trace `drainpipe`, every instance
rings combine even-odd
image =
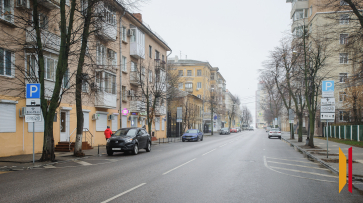
[[[169,131],[168,125],[169,127],[168,122],[169,122],[168,117],[168,105],[169,105],[167,101],[167,99],[165,99],[166,107],[166,135],[168,138],[168,129]],[[165,61],[167,67],[168,62],[167,64],[168,58],[172,53],[172,49],[170,52],[166,57],[166,63]],[[169,136],[171,136],[170,134]]]
[[[122,49],[122,17],[126,14],[126,10],[124,10],[123,14],[120,16],[119,20],[120,24],[119,41],[119,52],[120,64],[120,68],[119,72],[120,76],[119,78],[120,88],[119,93],[120,91],[120,105],[119,110],[120,114],[120,128],[122,128],[122,51],[121,53]]]

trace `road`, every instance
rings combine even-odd
[[[351,195],[346,187],[339,195],[338,190],[338,177],[318,164],[303,158],[302,154],[293,150],[290,146],[278,139],[268,139],[266,133],[262,130],[256,130],[227,135],[217,135],[205,137],[202,142],[182,142],[158,145],[153,147],[150,153],[142,151],[136,156],[117,153],[113,156],[89,157],[80,161],[64,163],[44,168],[0,174],[0,202],[360,202],[363,197],[357,189]]]

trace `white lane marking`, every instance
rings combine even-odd
[[[299,161],[287,159],[274,158],[270,157],[265,157],[269,159],[274,159],[283,160],[296,162],[307,163],[316,164],[320,164],[318,163],[304,161]]]
[[[218,147],[222,147],[228,144],[228,143],[225,144]]]
[[[208,154],[216,150],[217,149],[214,149],[202,155],[203,156]]]
[[[304,177],[299,176],[285,173],[275,170],[271,168],[267,165],[266,157],[264,155],[263,159],[264,157],[264,161],[265,167],[266,167],[271,170],[276,172],[282,174],[289,176],[295,177],[299,178],[312,180],[316,181],[325,182],[329,182],[336,183],[336,181],[332,181],[317,179],[310,178]]]
[[[45,168],[57,168],[53,165],[44,165],[46,166],[42,166]]]
[[[130,189],[117,195],[102,202],[100,203],[106,203],[111,201],[119,197],[132,191],[146,184],[147,183],[143,183]]]
[[[197,158],[193,159],[187,162],[172,169],[162,174],[163,175],[165,175],[183,166],[195,160],[197,160],[195,159]]]
[[[268,162],[273,163],[285,165],[295,166],[309,168],[321,170],[325,170],[329,171],[329,169],[327,169],[315,167],[304,166],[302,165],[291,164],[279,162],[268,161]]]
[[[87,166],[92,165],[92,164],[84,161],[80,161],[76,160],[77,161],[73,161],[75,162],[82,165]]]
[[[278,169],[283,170],[295,172],[310,174],[315,175],[334,178],[340,178],[337,176],[326,175],[317,173],[303,171],[291,169],[282,168],[278,167],[274,167],[270,166],[270,168]]]

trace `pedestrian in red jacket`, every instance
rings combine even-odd
[[[107,126],[107,128],[104,132],[104,133],[106,140],[106,141],[111,137],[112,133],[111,128],[110,130],[110,126]]]

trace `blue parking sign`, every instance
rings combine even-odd
[[[39,99],[40,97],[40,84],[38,83],[34,84],[26,84],[26,98],[29,99]]]
[[[325,92],[334,92],[334,81],[322,81],[322,91]]]

